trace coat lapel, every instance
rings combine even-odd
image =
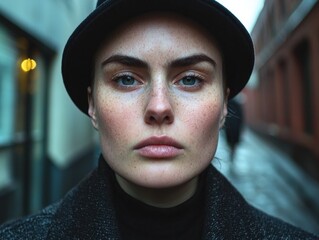
[[[250,216],[249,210],[250,208],[237,190],[229,183],[227,179],[212,166],[210,166],[207,174],[206,193],[206,217],[203,235],[203,239],[234,239],[234,233],[242,231],[244,227],[246,233],[250,232],[247,225],[244,224],[246,219],[242,219],[243,217]]]

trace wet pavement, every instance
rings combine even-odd
[[[214,159],[213,163],[233,184],[251,204],[267,213],[282,219],[294,225],[314,233],[319,234],[319,183],[311,178],[302,170],[283,152],[263,139],[247,128],[243,132],[241,141],[237,148],[233,161],[230,160],[231,156],[230,151],[225,141],[224,133],[222,131],[220,136],[219,148],[216,154],[217,159]]]

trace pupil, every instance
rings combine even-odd
[[[134,84],[134,79],[132,77],[126,76],[128,77],[124,77],[122,80],[122,83],[125,85],[130,85]]]
[[[192,77],[186,77],[183,79],[183,83],[186,85],[194,85],[195,83],[195,79]]]

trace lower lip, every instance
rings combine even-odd
[[[160,159],[165,159],[172,158],[176,157],[182,153],[182,149],[174,147],[175,146],[161,145],[150,145],[142,148],[137,149],[137,151],[139,154],[140,155],[147,158]]]

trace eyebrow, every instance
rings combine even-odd
[[[201,62],[207,62],[211,64],[215,67],[216,67],[216,62],[211,58],[204,54],[195,54],[193,55],[181,58],[174,60],[170,63],[169,62],[169,66],[173,68],[176,67],[182,67],[194,65]]]
[[[144,61],[137,58],[125,55],[112,55],[112,56],[103,61],[101,64],[102,67],[110,63],[117,63],[129,66],[144,68],[148,68],[148,64]]]
[[[168,67],[173,68],[180,67],[184,67],[194,65],[201,62],[207,62],[211,64],[215,67],[216,67],[216,62],[211,58],[204,54],[195,54],[193,55],[176,59],[168,63]],[[110,63],[117,63],[122,64],[128,66],[143,68],[149,68],[149,64],[146,62],[142,60],[132,56],[116,54],[117,55],[113,55],[102,62],[101,65],[102,67]]]

